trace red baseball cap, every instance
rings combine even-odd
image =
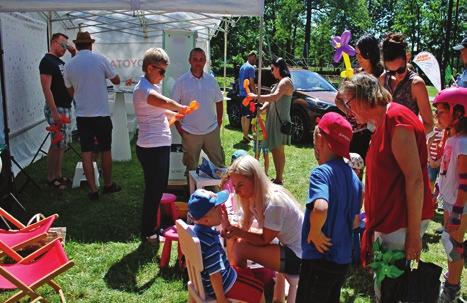
[[[350,159],[349,151],[350,145],[352,138],[352,127],[348,120],[341,115],[337,113],[333,112],[329,112],[322,116],[318,124],[318,128],[325,134],[331,150],[334,153],[338,156],[343,157]]]

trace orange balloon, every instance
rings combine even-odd
[[[250,89],[249,84],[250,86],[249,79],[245,79],[243,82],[243,85],[244,89],[248,95],[250,93]]]

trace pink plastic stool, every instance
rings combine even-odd
[[[179,218],[175,203],[176,199],[176,195],[169,193],[163,193],[163,195],[160,202],[158,214],[157,212],[157,218],[156,227],[160,227],[161,219],[161,209],[163,209],[170,215],[173,220],[174,223]]]
[[[172,241],[177,241],[178,243],[179,238],[176,228],[176,226],[174,225],[164,230],[162,234],[165,239],[160,261],[160,268],[164,268],[167,267],[170,261],[170,257],[172,245]],[[178,263],[180,268],[183,268],[184,264],[183,259],[183,254],[180,248],[180,245],[178,244]]]

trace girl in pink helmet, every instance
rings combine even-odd
[[[442,203],[444,212],[444,231],[442,235],[442,242],[446,252],[448,261],[448,274],[440,294],[439,303],[452,302],[456,302],[460,297],[460,282],[464,261],[464,246],[463,244],[465,232],[467,228],[467,209],[466,205],[467,201],[467,88],[449,88],[440,92],[435,98],[433,103],[436,108],[436,113],[440,126],[445,129],[448,137],[446,141],[442,158],[438,180],[439,191],[437,199]]]

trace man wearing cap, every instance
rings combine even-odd
[[[68,93],[64,83],[63,74],[65,62],[60,59],[68,50],[73,57],[76,53],[76,49],[68,43],[68,37],[62,33],[55,33],[51,36],[49,51],[42,59],[39,66],[41,84],[45,100],[44,112],[48,123],[52,126],[57,124],[62,116],[64,116],[71,120],[71,108],[72,98]],[[60,130],[64,139],[55,144],[51,143],[48,153],[47,161],[48,169],[48,175],[47,177],[49,185],[59,189],[65,189],[68,178],[62,176],[62,165],[65,148],[71,141],[71,129],[70,124],[63,123]],[[55,138],[56,134],[52,133],[51,138],[53,143]]]
[[[296,302],[339,302],[340,290],[344,282],[349,265],[352,260],[352,233],[354,222],[358,225],[358,215],[360,210],[362,191],[362,184],[350,166],[346,164],[343,158],[350,159],[349,150],[352,137],[352,126],[344,117],[336,113],[327,113],[322,117],[314,131],[314,150],[319,166],[311,172],[308,201],[306,205],[302,231],[302,264]]]
[[[184,105],[188,105],[192,100],[197,100],[200,104],[199,109],[186,116],[179,122],[177,121],[175,125],[182,138],[182,143],[184,152],[183,161],[188,170],[193,170],[198,166],[201,149],[205,152],[213,164],[218,167],[225,167],[225,157],[220,138],[220,128],[222,124],[223,112],[223,95],[215,78],[208,73],[204,72],[204,67],[206,63],[206,53],[200,48],[195,48],[190,51],[189,58],[190,70],[177,79],[172,91],[172,99]]]
[[[225,210],[222,205],[227,201],[229,194],[227,191],[221,191],[216,194],[212,192],[202,189],[198,189],[192,194],[188,203],[189,212],[195,223],[193,230],[200,242],[204,269],[201,273],[202,282],[207,295],[216,298],[216,302],[229,302],[227,298],[250,303],[264,302],[263,287],[262,281],[256,279],[252,270],[236,268],[232,267],[227,259],[226,254],[219,240],[220,233],[214,227],[220,225],[226,226],[230,225]]]
[[[255,69],[255,65],[257,57],[255,51],[250,51],[247,57],[247,61],[241,66],[239,73],[239,95],[241,99],[246,98],[247,94],[243,86],[244,80],[248,79],[249,83],[250,91],[255,93],[255,83],[254,81],[256,77]],[[252,139],[248,136],[250,127],[250,117],[251,113],[249,104],[248,106],[241,105],[241,123],[243,135],[243,142],[247,143]]]
[[[90,190],[87,197],[91,200],[98,200],[98,190],[96,186],[92,161],[92,153],[95,149],[96,141],[98,146],[98,150],[102,152],[102,165],[104,181],[103,193],[113,193],[121,190],[121,187],[112,181],[111,171],[112,167],[111,148],[111,143],[112,123],[110,117],[110,111],[108,102],[107,83],[106,79],[110,79],[113,84],[117,85],[120,83],[120,79],[111,65],[108,59],[102,55],[92,52],[92,45],[95,41],[88,32],[78,32],[76,40],[73,40],[78,51],[77,55],[65,65],[64,80],[69,93],[74,98],[76,105],[77,126],[79,132],[82,156],[83,168]]]
[[[466,88],[467,86],[467,37],[465,37],[460,44],[459,44],[452,48],[457,51],[461,51],[459,57],[463,64],[463,73],[457,78],[456,82],[457,86],[463,87]]]

